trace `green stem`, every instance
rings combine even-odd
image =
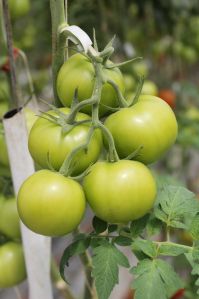
[[[122,94],[118,86],[115,82],[111,80],[107,80],[107,84],[108,82],[115,90],[117,94],[119,105],[121,107],[128,107],[128,104]]]
[[[57,93],[56,86],[57,75],[60,68],[64,62],[65,52],[65,46],[66,40],[64,36],[59,34],[58,30],[59,26],[65,22],[66,22],[66,17],[65,12],[66,14],[65,8],[65,4],[63,0],[50,0],[51,17],[52,27],[52,62],[53,82],[53,88],[55,100],[58,106],[60,106],[60,104]]]
[[[82,150],[86,150],[88,146],[93,135],[94,129],[94,127],[91,127],[89,131],[88,136],[86,143],[77,147],[73,150],[70,153],[66,158],[63,163],[59,171],[59,173],[65,176],[69,176],[71,173],[73,169],[72,164],[72,162],[75,156],[78,152]]]

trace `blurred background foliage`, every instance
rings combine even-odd
[[[77,25],[87,32],[92,39],[93,28],[95,28],[99,49],[103,48],[114,35],[116,35],[114,45],[116,49],[112,59],[117,62],[134,57],[142,57],[143,59],[122,68],[126,84],[126,97],[131,98],[135,92],[139,76],[143,75],[146,79],[141,93],[152,94],[160,97],[168,103],[174,111],[178,120],[179,128],[179,134],[176,144],[162,160],[153,167],[159,181],[184,184],[199,196],[199,61],[199,0],[76,0],[68,0],[68,20],[70,25]],[[29,5],[18,13],[11,11],[14,41],[15,47],[23,50],[28,58],[36,94],[38,98],[52,99],[51,62],[51,24],[49,0],[20,0],[22,4],[28,1]],[[3,30],[0,30],[0,118],[9,108],[10,89],[9,85],[8,74],[5,70],[5,65],[7,61],[7,55]],[[19,56],[16,60],[18,76],[22,94],[25,102],[30,96],[24,65]],[[0,155],[0,175],[9,177],[10,173],[2,164]],[[194,290],[189,289],[185,298],[196,299]],[[183,238],[183,242],[191,243],[190,236],[183,236],[179,233],[177,239]],[[176,267],[180,268],[183,263],[179,261]],[[11,7],[13,0],[9,0]],[[0,136],[4,133],[0,129]],[[131,293],[128,298],[133,298]]]

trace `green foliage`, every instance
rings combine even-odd
[[[182,283],[177,275],[168,263],[162,260],[158,259],[152,260],[149,259],[140,261],[136,267],[132,268],[131,273],[135,276],[135,280],[133,282],[132,286],[135,290],[135,299],[152,299],[156,298],[167,299],[183,286]]]
[[[195,195],[184,187],[176,186],[169,186],[159,192],[155,207],[154,213],[156,218],[157,218],[163,222],[168,226],[166,227],[181,228],[186,229],[187,227],[185,223],[185,218],[188,217],[192,218],[197,212],[199,205],[195,199]]]
[[[83,235],[81,235],[79,239],[78,239],[67,247],[64,251],[63,255],[60,262],[60,273],[62,278],[66,281],[64,270],[65,270],[65,266],[68,266],[69,264],[69,260],[72,256],[79,255],[85,252],[85,250],[89,247],[90,243],[90,238],[88,238]]]
[[[108,225],[106,224],[108,223],[95,216],[93,219],[92,223],[93,227],[95,230],[97,234],[101,233],[105,231],[106,231]]]
[[[113,288],[118,282],[119,266],[122,266],[127,268],[130,266],[126,256],[113,245],[108,242],[107,242],[100,246],[96,247],[93,251],[93,269],[92,273],[95,280],[95,283],[99,299],[108,299]]]

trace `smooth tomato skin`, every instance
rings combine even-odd
[[[116,148],[120,158],[125,158],[141,146],[143,146],[139,153],[134,159],[144,163],[149,164],[158,160],[174,143],[176,139],[178,130],[177,122],[174,113],[167,103],[154,96],[149,95],[141,95],[137,103],[129,108],[124,108],[108,117],[105,122],[105,126],[109,129],[113,136]]]
[[[11,16],[12,19],[16,19],[20,18],[24,16],[29,12],[30,8],[30,0],[8,0],[8,3]]]
[[[79,125],[74,128],[68,133],[62,133],[62,127],[40,117],[35,123],[30,132],[28,144],[30,153],[35,161],[37,163],[43,168],[48,168],[48,156],[50,161],[50,162],[54,169],[59,170],[62,164],[66,157],[72,150],[78,146],[83,144],[87,141],[89,129],[90,128],[88,124]],[[77,154],[74,159],[75,164],[73,174],[75,175],[80,173],[84,171],[89,165],[97,160],[100,154],[102,146],[102,136],[101,132],[98,128],[94,134],[88,147],[88,151],[86,152],[83,150],[78,153]],[[77,118],[78,121],[90,119],[88,115],[82,113],[78,113]],[[59,109],[66,114],[69,114],[70,109],[65,107]],[[56,115],[51,111],[47,112],[54,115]]]
[[[20,218],[27,227],[36,233],[48,236],[61,236],[72,232],[79,224],[84,214],[86,204],[85,201],[85,196],[82,187],[77,182],[58,173],[47,170],[40,170],[25,180],[20,189],[18,195],[17,205]]]
[[[8,242],[1,246],[0,247],[0,288],[6,288],[14,286],[20,283],[24,280],[26,279],[26,273],[24,257],[23,252],[22,245],[17,243],[12,242]]]
[[[152,208],[156,194],[156,185],[153,177],[149,169],[143,164],[137,161],[122,160],[113,163],[105,162],[98,162],[92,166],[90,173],[83,179],[83,186],[86,196],[86,198],[94,213],[100,218],[110,223],[125,223],[139,218],[145,215]]]
[[[13,197],[6,199],[4,196],[0,196],[0,203],[1,201],[0,208],[0,232],[4,234],[6,236],[12,239],[19,239],[21,234],[20,233],[20,226],[19,215],[18,215],[16,199]]]
[[[74,96],[75,91],[78,87],[78,100],[82,101],[91,97],[93,90],[95,78],[95,74],[93,66],[91,62],[84,56],[80,54],[75,54],[68,59],[62,66],[59,71],[57,79],[57,92],[60,100],[65,107],[70,107]],[[116,93],[111,84],[105,83],[102,89],[101,102],[103,104],[112,107],[118,106],[117,97]],[[111,69],[107,69],[103,68],[103,74],[108,78],[114,81],[118,86],[123,94],[125,90],[125,85],[123,77],[119,69],[117,68]],[[91,114],[91,109],[88,105],[81,110],[86,113]],[[107,111],[106,107],[100,106],[100,115],[104,115]]]

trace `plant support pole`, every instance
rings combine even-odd
[[[7,112],[3,119],[3,122],[8,153],[11,171],[15,194],[17,198],[18,190],[26,178],[35,172],[34,165],[28,150],[28,135],[23,110],[19,108],[19,99],[15,61],[13,55],[13,50],[12,31],[8,7],[8,0],[3,0],[3,10],[5,27],[7,42],[9,57],[12,95],[12,100],[13,106],[18,107],[8,112]],[[40,235],[36,234],[31,231],[21,223],[21,228],[23,244],[29,288],[29,299],[53,299],[50,275],[50,239]]]

